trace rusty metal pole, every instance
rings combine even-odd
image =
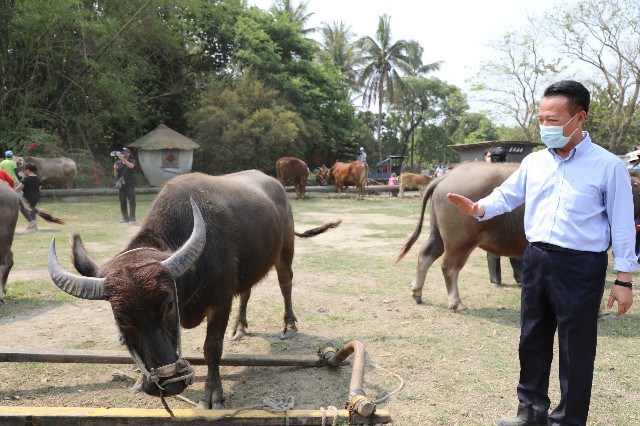
[[[338,366],[347,358],[352,354],[354,354],[352,373],[349,392],[350,399],[347,404],[348,409],[357,413],[363,417],[367,417],[374,413],[375,409],[375,405],[367,398],[362,386],[364,378],[364,372],[366,364],[366,351],[362,342],[355,340],[348,343],[342,348],[336,352],[331,343],[327,343],[320,352],[327,365],[334,367]]]

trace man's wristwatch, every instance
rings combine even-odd
[[[629,281],[630,282],[625,281],[621,281],[617,279],[614,281],[614,285],[618,285],[623,287],[632,288],[634,287],[633,282]]]

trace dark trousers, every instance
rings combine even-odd
[[[549,377],[553,354],[554,335],[557,328],[559,345],[559,375],[561,398],[558,405],[549,415],[549,425],[586,425],[589,408],[597,341],[597,329],[598,313],[603,293],[608,258],[606,252],[574,254],[550,252],[529,245],[525,251],[521,303],[521,334],[519,347],[520,369],[520,379],[517,389],[519,401],[518,416],[530,420],[546,418],[550,405],[548,395]]]
[[[25,208],[24,208],[22,204],[20,204],[20,211],[28,222],[31,222],[36,220],[37,215],[32,211],[31,212]],[[35,204],[31,205],[31,209],[35,209]]]
[[[129,221],[136,221],[136,201],[135,186],[126,184],[119,189],[119,198],[121,211],[123,219]],[[129,210],[128,212],[127,205],[127,199],[129,203]]]

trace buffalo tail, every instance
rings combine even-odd
[[[397,258],[396,263],[400,262],[410,250],[419,237],[421,233],[424,218],[424,214],[426,209],[427,204],[439,182],[446,176],[445,174],[442,178],[436,179],[431,182],[427,187],[422,201],[422,206],[420,215],[418,223],[416,228],[414,232],[405,244],[403,248]]]
[[[309,238],[323,233],[330,229],[338,227],[342,222],[342,220],[338,220],[338,221],[327,223],[319,227],[308,230],[302,233],[295,232],[296,236],[303,238]]]
[[[20,197],[20,203],[27,211],[35,213],[46,221],[59,224],[65,224],[64,220],[55,217],[46,212],[40,210],[36,208],[32,208],[29,204],[24,198]]]

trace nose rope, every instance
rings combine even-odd
[[[164,393],[165,387],[169,384],[182,381],[187,386],[192,384],[195,373],[194,369],[182,355],[181,342],[181,335],[180,312],[178,302],[177,286],[174,279],[174,286],[177,314],[177,352],[178,358],[176,362],[148,370],[136,350],[128,344],[129,352],[143,376],[150,382],[154,383],[159,388],[161,397],[166,408],[168,408],[164,399]],[[161,378],[168,378],[167,380],[160,382]],[[124,337],[122,333],[119,339],[123,340]],[[179,374],[177,377],[169,378],[169,377]],[[171,413],[171,410],[167,409]]]

